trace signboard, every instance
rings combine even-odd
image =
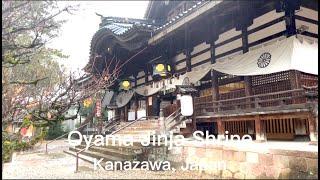
[[[135,111],[129,111],[128,114],[128,121],[131,121],[135,120]]]
[[[181,114],[184,116],[192,116],[193,114],[193,100],[191,95],[183,95],[180,97],[181,109]]]

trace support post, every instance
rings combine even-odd
[[[191,52],[192,50],[190,46],[190,33],[189,26],[187,23],[185,26],[185,49],[184,53],[186,56],[186,66],[187,72],[190,72],[192,70],[191,63]]]
[[[196,121],[195,108],[194,95],[192,94],[193,107],[192,122],[192,127],[193,125],[192,129],[192,133],[196,131],[197,130],[196,125]]]
[[[218,101],[219,99],[219,88],[217,71],[216,71],[212,69],[211,72],[212,88],[212,97],[213,101]]]
[[[215,43],[213,40],[210,44],[210,56],[211,64],[212,64],[216,63],[215,52]]]
[[[291,85],[291,89],[300,89],[301,87],[300,77],[301,73],[299,71],[295,70],[291,70],[289,73],[290,83]],[[300,98],[298,98],[296,97],[300,94],[296,92],[293,92],[292,95],[292,103],[294,104],[299,103]]]
[[[127,122],[128,120],[128,105],[125,105],[124,108],[124,121]]]
[[[266,141],[266,137],[265,126],[261,119],[260,120],[260,116],[258,114],[255,119],[255,125],[256,141],[258,142],[262,142]]]
[[[165,51],[164,57],[166,57],[167,61],[171,67],[171,71],[173,75],[175,72],[175,62],[173,61],[173,57],[175,50],[174,46],[173,45],[173,41],[174,41],[172,37],[167,41],[167,47]]]
[[[207,31],[206,31],[208,39],[206,42],[208,44],[210,44],[210,56],[211,64],[214,64],[216,61],[216,56],[215,58],[216,53],[215,50],[216,46],[215,45],[215,41],[217,41],[219,36],[219,30],[217,24],[217,20],[207,19],[206,23],[206,27]]]
[[[247,53],[249,50],[248,38],[248,34],[247,27],[249,25],[244,25],[241,27],[242,35],[242,42],[243,46],[242,47],[243,53]],[[247,96],[251,96],[252,95],[252,91],[251,76],[244,76],[245,91],[245,95]],[[250,99],[246,99],[246,108],[251,108],[251,101]]]
[[[218,139],[221,140],[225,139],[225,125],[224,127],[225,123],[225,122],[221,121],[221,119],[218,119],[217,123],[218,129]]]
[[[149,109],[148,106],[149,108],[148,101],[148,96],[145,96],[145,104],[146,112],[146,116],[149,116]],[[148,75],[149,77],[148,70],[147,68],[144,69],[145,77],[145,85],[147,85],[148,81]]]
[[[250,76],[246,76],[244,77],[245,93],[246,97],[248,97],[252,95],[253,94],[252,91],[252,78]],[[249,108],[253,108],[251,107],[256,105],[255,104],[251,102],[254,101],[255,101],[255,99],[249,98],[247,99],[246,100],[246,108],[251,109]]]
[[[310,113],[309,118],[308,116],[309,130],[310,144],[317,144],[318,140],[318,138],[316,128],[316,120],[314,116]]]
[[[296,34],[296,30],[295,15],[295,10],[300,8],[297,8],[297,6],[300,6],[294,2],[296,1],[285,1],[285,7],[284,12],[285,10],[285,16],[286,32],[286,36],[289,37]]]
[[[138,104],[138,100],[136,94],[134,96],[135,112],[135,119],[137,119]],[[137,74],[135,74],[134,77],[134,86],[137,87]]]

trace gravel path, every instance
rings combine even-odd
[[[93,165],[85,161],[79,160],[79,172],[75,173],[75,158],[62,152],[62,150],[66,148],[64,140],[48,146],[50,154],[44,154],[44,144],[33,152],[29,152],[26,154],[18,154],[13,157],[13,161],[9,163],[5,163],[3,167],[3,179],[31,179],[35,178],[42,179],[71,179],[69,178],[78,179],[114,179],[118,178],[125,179],[181,179],[191,179],[189,178],[200,179],[204,178],[208,179],[213,177],[207,174],[201,174],[197,172],[187,171],[155,171],[137,170],[117,171],[93,170]]]

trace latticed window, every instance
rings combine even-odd
[[[266,75],[253,76],[252,79],[252,86],[253,94],[263,94],[281,91],[291,90],[290,77],[290,72],[288,71],[283,71],[285,72],[274,73]]]

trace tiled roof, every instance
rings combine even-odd
[[[136,28],[144,29],[148,30],[152,30],[156,29],[159,25],[157,25],[152,22],[146,20],[140,19],[123,18],[117,17],[104,17],[100,25],[100,29],[108,29],[112,31],[115,35],[121,35],[126,33],[130,31],[129,30]]]
[[[102,17],[101,22],[99,26],[99,30],[93,35],[91,42],[89,62],[84,69],[86,70],[93,59],[94,53],[96,52],[95,49],[99,47],[98,42],[109,36],[114,37],[111,39],[124,48],[129,50],[133,50],[138,49],[147,43],[147,41],[154,29],[158,27],[154,22],[148,20],[138,19],[127,18],[115,17]],[[132,37],[139,38],[132,42]]]
[[[191,7],[185,11],[179,14],[170,20],[169,20],[162,25],[154,29],[154,34],[156,34],[160,32],[161,32],[161,30],[165,29],[170,26],[176,23],[185,17],[185,16],[190,14],[195,11],[199,8],[211,1],[208,1],[203,0],[198,2],[197,2]]]

